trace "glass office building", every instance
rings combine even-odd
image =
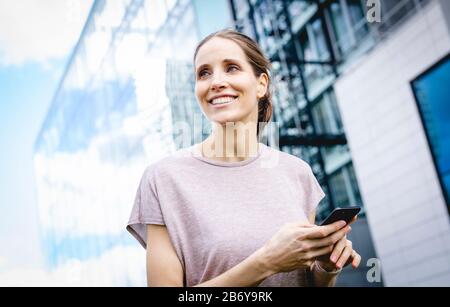
[[[34,158],[42,241],[49,270],[63,270],[68,283],[87,285],[145,285],[145,258],[142,248],[124,231],[139,180],[146,166],[183,145],[179,130],[202,117],[193,92],[194,83],[192,61],[193,50],[201,35],[230,25],[231,19],[226,1],[219,1],[161,0],[98,0],[94,3],[80,38],[70,59],[35,145]],[[212,21],[207,11],[213,8],[220,10],[222,15]],[[202,134],[202,130],[192,131],[189,142]]]
[[[448,1],[436,0],[384,0],[376,1],[352,0],[230,0],[236,28],[255,38],[273,63],[276,87],[275,119],[280,123],[280,146],[284,150],[297,155],[309,162],[327,194],[318,211],[319,221],[334,207],[363,205],[370,219],[363,219],[364,226],[356,224],[352,239],[363,255],[363,262],[374,256],[381,260],[384,279],[390,285],[450,284],[448,253],[450,238],[448,212],[448,126],[450,113],[447,105],[450,98],[446,84],[448,79],[449,27],[450,6]],[[347,272],[341,278],[341,285],[368,285],[366,276],[356,277]],[[417,225],[428,225],[430,236],[420,236]],[[426,259],[432,259],[435,264],[426,269]],[[412,260],[405,262],[403,257],[416,253]],[[371,243],[372,237],[377,248],[377,257]],[[429,148],[435,168],[429,163]],[[424,132],[427,136],[428,146],[424,144]],[[423,124],[422,128],[416,119],[421,117]],[[426,69],[418,78],[416,73]],[[412,98],[415,94],[418,108]],[[444,55],[444,60],[438,61]]]
[[[445,182],[446,177],[445,154],[448,150],[446,127],[449,111],[445,106],[450,99],[446,86],[446,70],[445,60],[450,52],[450,2],[443,0],[422,1],[381,1],[381,15],[380,22],[369,23],[367,34],[352,48],[342,56],[338,56],[338,76],[333,86],[358,182],[360,194],[364,202],[370,230],[383,273],[383,279],[386,285],[442,286],[450,285],[450,227],[448,211],[448,199]],[[326,6],[338,2],[344,12],[345,6],[359,1],[322,1]],[[362,8],[368,2],[362,1]]]
[[[282,150],[299,156],[306,160],[312,167],[327,195],[321,205],[317,215],[321,221],[334,207],[363,206],[337,102],[332,86],[345,68],[371,49],[397,25],[427,1],[381,1],[380,12],[384,18],[382,23],[370,24],[367,17],[370,8],[364,0],[230,0],[236,28],[257,40],[273,64],[275,79],[275,120],[280,123],[280,146]]]

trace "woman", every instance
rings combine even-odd
[[[270,120],[272,111],[270,87],[269,62],[252,39],[232,30],[223,30],[210,35],[200,42],[194,54],[196,80],[195,91],[202,110],[213,125],[212,134],[203,142],[181,150],[149,166],[142,177],[127,228],[147,250],[147,284],[151,286],[332,286],[342,267],[351,263],[356,269],[361,259],[345,236],[352,229],[342,221],[326,226],[314,226],[316,207],[324,195],[309,166],[301,159],[259,143],[260,131],[259,126]]]

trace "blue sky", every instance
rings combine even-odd
[[[38,130],[45,115],[57,82],[61,69],[62,64],[58,62],[52,70],[46,70],[37,64],[28,64],[18,67],[13,66],[0,68],[1,118],[0,141],[2,145],[2,159],[0,159],[0,201],[2,216],[0,227],[0,241],[6,243],[1,246],[11,246],[19,235],[27,244],[15,244],[14,248],[4,250],[2,256],[7,258],[9,262],[16,261],[20,264],[26,260],[20,255],[34,256],[30,259],[35,265],[40,259],[37,246],[37,232],[35,196],[32,168],[32,147]]]
[[[56,89],[69,55],[80,34],[92,2],[88,0],[73,1],[67,0],[58,1],[48,0],[37,1],[29,0],[2,0],[0,4],[0,142],[1,146],[0,173],[0,211],[0,273],[17,267],[24,268],[38,267],[43,263],[38,238],[38,230],[32,157],[33,145]]]
[[[209,34],[213,31],[223,28],[223,25],[229,23],[229,20],[227,14],[219,14],[216,12],[225,12],[229,10],[229,7],[227,1],[219,0],[196,0],[194,2],[196,11],[199,16],[198,25],[200,29],[200,36],[203,37]]]

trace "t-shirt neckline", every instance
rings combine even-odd
[[[258,143],[259,145],[258,151],[257,155],[254,156],[242,161],[230,162],[220,161],[205,157],[203,155],[199,149],[198,147],[199,143],[192,145],[189,149],[190,152],[192,157],[200,161],[213,165],[224,167],[239,167],[247,165],[253,162],[259,158],[260,158],[262,154],[266,147],[266,145],[262,143]]]

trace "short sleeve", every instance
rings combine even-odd
[[[320,202],[325,196],[325,194],[322,189],[315,176],[314,175],[310,166],[306,164],[306,173],[304,176],[303,180],[305,195],[306,204],[305,205],[305,212],[309,218],[310,214],[315,211],[317,207]]]
[[[148,166],[144,172],[140,181],[136,194],[129,221],[126,228],[138,241],[146,249],[147,235],[147,224],[165,225],[164,220],[156,190],[154,170],[155,170],[153,166]]]

